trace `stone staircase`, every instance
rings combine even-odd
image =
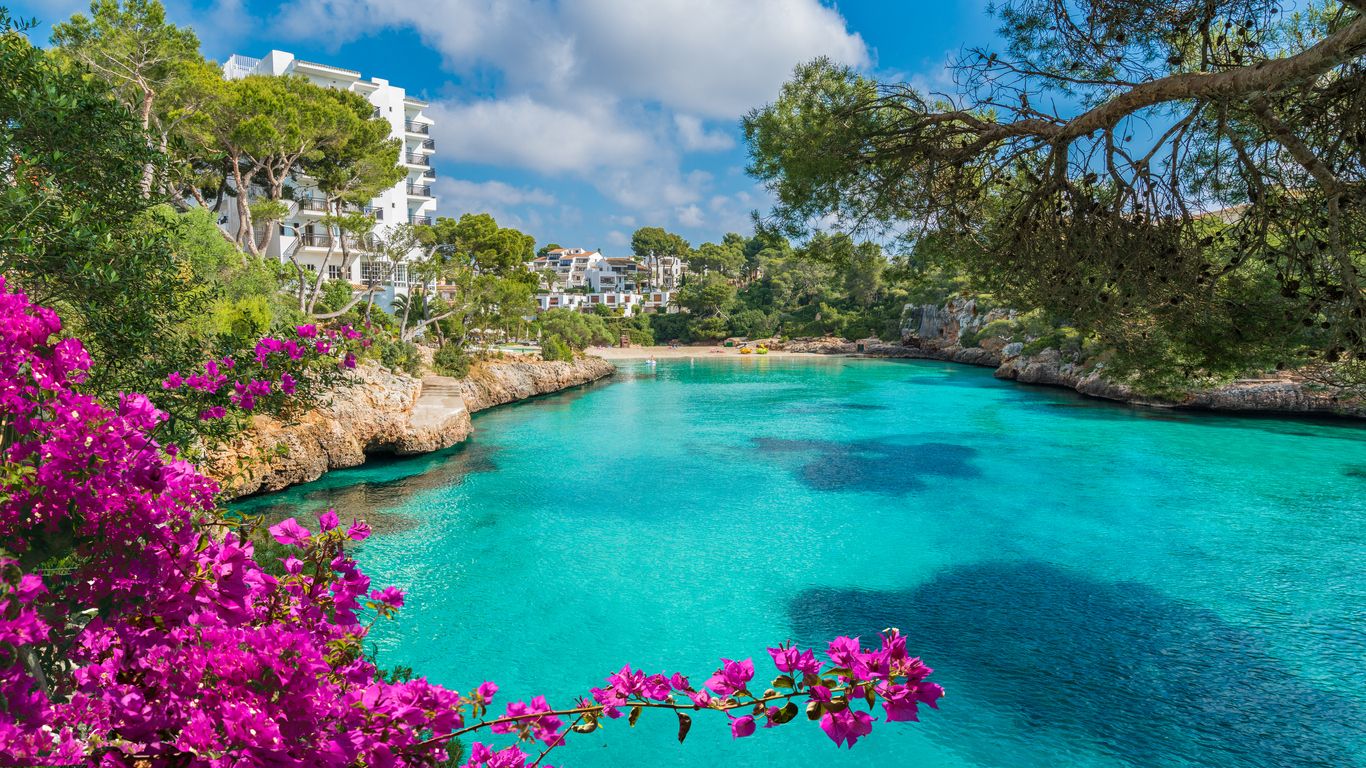
[[[421,393],[414,404],[409,421],[413,430],[439,430],[446,426],[453,418],[459,418],[467,412],[462,390],[457,379],[441,376],[425,376],[422,381]]]

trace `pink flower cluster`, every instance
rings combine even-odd
[[[172,372],[162,383],[162,388],[186,401],[188,413],[197,413],[200,421],[224,420],[231,411],[254,412],[265,406],[280,407],[298,394],[302,384],[315,382],[342,369],[354,368],[357,363],[355,352],[366,341],[361,333],[349,325],[323,330],[312,324],[297,326],[294,331],[295,338],[264,337],[256,343],[250,358],[241,363],[230,356],[204,362],[202,372]]]
[[[55,314],[8,290],[0,277],[0,548],[0,644],[0,764],[176,764],[214,766],[423,766],[446,759],[449,740],[481,729],[516,740],[500,749],[474,742],[466,765],[472,768],[523,768],[564,742],[566,734],[592,732],[604,719],[635,718],[645,709],[674,710],[685,737],[693,710],[725,712],[735,739],[793,720],[799,698],[834,743],[851,745],[870,732],[876,718],[856,706],[881,701],[887,723],[915,719],[918,704],[935,705],[943,690],[926,679],[931,670],[906,653],[904,637],[891,630],[877,649],[863,650],[856,639],[838,638],[828,646],[829,669],[810,651],[783,646],[768,650],[780,674],[768,689],[754,693],[754,662],[726,660],[699,690],[680,674],[649,674],[625,666],[574,706],[556,710],[542,697],[508,703],[501,717],[486,717],[499,688],[487,681],[464,696],[421,679],[388,682],[362,653],[370,625],[403,607],[404,593],[395,587],[374,588],[345,548],[371,535],[363,520],[345,526],[333,509],[319,516],[316,532],[291,517],[269,528],[272,538],[289,549],[279,578],[259,567],[251,543],[223,523],[214,506],[215,484],[150,437],[165,417],[144,395],[127,394],[113,410],[74,389],[91,363],[77,340],[52,341],[62,327]],[[54,561],[78,563],[73,572],[48,579],[44,570]],[[254,378],[242,383],[243,395],[264,396]],[[217,364],[203,373],[205,383],[234,366]],[[315,338],[318,329],[303,325],[299,338]],[[539,744],[534,760],[520,745]]]
[[[700,710],[725,712],[733,739],[746,738],[756,733],[760,719],[768,729],[793,721],[801,710],[796,701],[805,699],[805,711],[837,746],[851,746],[870,733],[878,719],[872,712],[879,701],[887,723],[917,720],[917,709],[922,703],[936,709],[944,689],[927,679],[932,670],[906,652],[905,637],[893,628],[882,635],[878,648],[862,649],[858,638],[839,637],[830,643],[822,662],[813,650],[784,645],[767,649],[779,674],[761,694],[750,691],[756,672],[753,660],[721,659],[721,666],[697,689],[680,673],[649,673],[626,666],[609,676],[604,687],[590,689],[590,698],[581,699],[576,707],[553,711],[540,696],[530,702],[511,702],[502,716],[463,728],[458,734],[486,727],[495,734],[516,734],[519,742],[540,742],[546,745],[541,755],[564,742],[564,717],[576,717],[569,729],[583,734],[601,728],[601,720],[628,717],[632,725],[645,709],[671,709],[679,716],[681,741],[691,726],[690,712]],[[516,743],[499,750],[482,743],[474,743],[466,768],[524,768],[534,758]],[[476,696],[466,700],[478,718],[498,688],[486,682]]]
[[[93,762],[176,761],[206,765],[423,765],[446,756],[441,744],[415,747],[427,735],[460,726],[459,695],[421,680],[385,683],[360,651],[368,626],[361,621],[401,601],[396,590],[374,590],[344,550],[343,543],[368,536],[364,523],[314,534],[299,532],[297,566],[279,580],[259,568],[250,545],[233,533],[213,533],[215,485],[187,463],[170,459],[149,434],[164,417],[142,395],[124,395],[115,411],[72,389],[84,376],[90,361],[74,339],[50,343],[61,326],[55,315],[0,286],[0,409],[9,427],[0,458],[0,547],[13,555],[0,563],[0,764]],[[63,553],[80,564],[74,574],[45,585],[41,567]],[[55,664],[43,662],[56,647],[62,651]]]

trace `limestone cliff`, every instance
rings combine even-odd
[[[471,431],[470,414],[489,407],[573,387],[611,375],[616,368],[597,357],[583,357],[571,363],[521,359],[492,360],[476,363],[464,380],[432,375],[419,379],[369,364],[356,368],[347,383],[333,392],[325,405],[303,415],[296,422],[286,423],[258,416],[247,431],[204,463],[205,472],[219,480],[229,498],[274,491],[321,477],[328,470],[360,465],[371,454],[416,455],[449,447],[466,439]]]
[[[1239,380],[1223,386],[1190,392],[1180,399],[1161,399],[1144,396],[1124,384],[1106,379],[1103,363],[1067,355],[1052,347],[1033,354],[1024,354],[1024,344],[997,337],[973,338],[974,344],[964,347],[960,342],[969,334],[975,336],[991,321],[1015,318],[1014,311],[1001,309],[980,310],[973,300],[952,300],[943,305],[907,306],[903,328],[903,343],[899,347],[871,340],[864,341],[868,355],[930,358],[993,367],[997,377],[1026,383],[1067,387],[1089,396],[1124,402],[1156,406],[1193,408],[1239,412],[1268,412],[1290,414],[1323,414],[1366,418],[1366,403],[1358,398],[1342,397],[1313,389],[1292,372],[1252,379]],[[854,343],[845,342],[850,349],[840,351],[853,351]]]

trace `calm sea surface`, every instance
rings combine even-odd
[[[594,735],[574,737],[550,762],[575,766],[1254,766],[1366,766],[1366,430],[1352,425],[1135,410],[994,380],[988,370],[922,361],[734,359],[660,362],[656,371],[628,366],[610,382],[480,414],[473,439],[462,447],[416,459],[374,463],[241,506],[308,517],[335,505],[343,517],[368,516],[379,533],[358,550],[373,581],[407,589],[407,607],[374,632],[383,664],[404,664],[459,691],[490,678],[515,698],[539,693],[567,702],[625,663],[707,677],[720,657],[754,656],[771,673],[764,647],[789,638],[805,643],[899,626],[949,692],[940,709],[916,723],[883,727],[851,751],[838,750],[805,720],[732,743],[723,717],[698,715],[687,744],[677,745],[672,715],[646,713],[634,730],[620,720]]]

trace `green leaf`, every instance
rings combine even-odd
[[[643,709],[643,707],[639,705],[632,707],[632,708],[628,717],[628,722],[631,727],[634,727]]]
[[[770,718],[775,724],[784,724],[793,720],[797,715],[799,711],[798,706],[793,702],[789,701],[785,706],[780,709],[777,714]]]
[[[677,713],[679,723],[678,736],[678,742],[683,743],[691,727],[692,721],[690,716],[681,712]]]
[[[795,684],[793,677],[785,674],[775,677],[771,685],[776,688],[792,688]]]
[[[823,713],[823,702],[813,701],[808,702],[806,706],[806,712],[808,719],[813,721],[820,719]]]
[[[571,729],[576,733],[585,734],[594,732],[598,727],[598,723],[596,719],[590,715],[585,715],[585,722],[574,724]]]

